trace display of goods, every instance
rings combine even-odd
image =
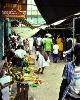
[[[29,55],[28,60],[29,65],[35,65],[35,59],[30,56]]]
[[[36,76],[38,75],[32,74],[26,74],[26,72],[23,76],[24,80],[32,80],[38,77]]]
[[[16,81],[24,81],[23,74],[21,72],[17,72],[19,73],[16,73],[15,77]]]
[[[41,83],[39,84],[43,83],[43,80],[39,79],[34,79],[33,82],[37,83]]]
[[[39,83],[33,82],[34,81],[30,81],[28,82],[29,86],[35,87],[39,86]]]
[[[35,61],[33,58],[27,62],[29,62],[29,65],[35,65]]]
[[[33,70],[34,73],[38,72],[38,70]]]
[[[22,67],[20,67],[16,68],[18,67],[8,66],[8,74],[14,78],[15,79],[17,79],[17,76],[20,71],[21,74],[22,70]],[[21,78],[21,77],[20,76],[20,78]]]
[[[23,76],[24,80],[32,80],[32,75],[28,74],[24,74]]]
[[[10,96],[10,100],[15,100],[15,96]]]
[[[28,59],[28,57],[26,55],[24,58],[24,62],[27,68],[29,66]]]
[[[34,69],[31,67],[23,67],[23,73],[28,73],[28,74]]]
[[[40,85],[38,83],[34,83],[30,85],[33,87],[36,87]]]

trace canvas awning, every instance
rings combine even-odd
[[[80,10],[80,0],[34,0],[38,8],[38,9],[45,20],[47,24],[50,24],[63,19],[74,14],[79,12]]]

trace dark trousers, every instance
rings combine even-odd
[[[56,64],[58,59],[58,54],[53,54],[53,60]]]
[[[63,60],[63,51],[59,51],[59,59],[62,60]]]

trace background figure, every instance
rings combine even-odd
[[[33,45],[35,46],[35,50],[37,50],[37,37],[34,37],[34,41]]]
[[[56,40],[59,47],[59,59],[62,60],[63,60],[63,42],[62,38],[58,37],[57,36],[57,40]]]
[[[4,84],[10,82],[10,76],[6,76],[4,73],[3,67],[2,70],[0,67],[0,85],[1,89],[4,85]],[[9,91],[9,86],[6,87],[2,89],[1,90],[2,96],[2,100],[10,100]]]
[[[58,44],[59,48],[59,59],[62,60],[63,60],[63,42],[61,38],[61,42]]]
[[[30,53],[29,52],[29,42],[27,38],[25,41],[25,48],[26,52]]]
[[[2,68],[5,64],[6,68],[8,64],[7,60],[7,56],[3,56],[1,61],[0,62],[0,68]]]
[[[37,46],[39,47],[40,46],[42,42],[42,38],[41,37],[37,37]]]
[[[33,37],[29,37],[31,38],[28,38],[29,44],[29,51],[31,52],[33,49],[33,41],[34,43]]]
[[[75,46],[76,42],[76,39],[74,37],[74,43],[73,42],[73,38],[69,37],[71,38],[67,38],[66,43],[67,41],[66,45],[67,43],[67,50],[71,49],[73,45],[74,44]],[[68,53],[66,57],[67,57],[67,61],[70,62],[68,61],[72,61],[73,57],[73,53],[71,52],[72,53]]]
[[[51,36],[49,38],[49,35],[46,39],[45,37],[44,45],[44,49],[48,55],[49,56],[52,50],[52,44],[53,44]]]
[[[18,46],[17,50],[15,52],[16,57],[19,59],[18,62],[18,66],[21,67],[19,66],[24,67],[26,66],[24,61],[24,57],[25,57],[27,53],[26,52],[22,46]]]
[[[69,61],[72,61],[73,60],[73,47],[66,51],[63,52],[63,57],[66,58],[66,60],[69,62]],[[69,55],[69,58],[68,58]],[[67,58],[66,58],[67,57]]]
[[[56,64],[58,59],[59,46],[58,47],[57,42],[55,42],[55,44],[53,46],[53,60]]]
[[[21,36],[18,42],[18,46],[22,47],[21,46],[24,48],[23,38],[22,40]]]

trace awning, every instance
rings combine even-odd
[[[34,0],[38,8],[38,9],[45,20],[47,24],[50,24],[63,19],[72,15],[79,12],[80,10],[80,0]]]

